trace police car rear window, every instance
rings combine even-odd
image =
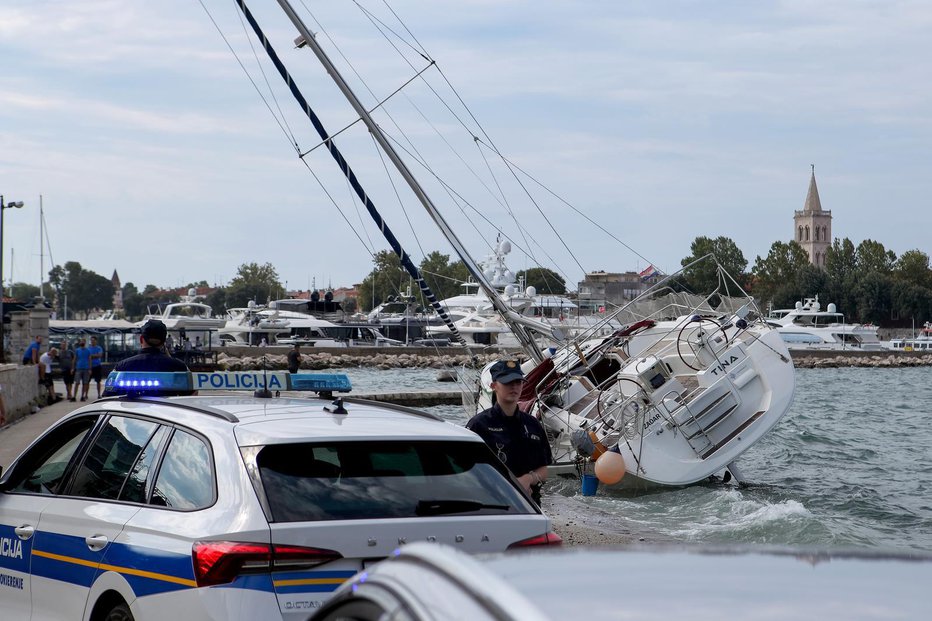
[[[424,517],[446,515],[494,515],[535,513],[534,509],[507,479],[484,444],[463,442],[442,442],[392,441],[394,442],[310,443],[270,445],[263,448],[256,457],[264,492],[269,502],[273,522],[287,522]]]

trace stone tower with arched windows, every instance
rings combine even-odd
[[[794,212],[794,238],[807,253],[811,264],[824,269],[826,252],[832,243],[832,237],[831,222],[832,218],[831,211],[822,209],[814,173],[814,165],[812,165],[812,172],[808,192],[803,210]]]

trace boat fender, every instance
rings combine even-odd
[[[613,485],[621,481],[625,474],[625,464],[624,459],[616,447],[611,450],[606,451],[597,459],[594,469],[596,477],[604,484],[609,485]]]

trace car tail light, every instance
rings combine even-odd
[[[293,546],[272,546],[268,544],[244,542],[214,541],[196,542],[192,549],[195,578],[198,586],[203,587],[232,582],[237,577],[244,574],[269,572],[273,570],[293,570],[310,568],[342,557],[339,553],[331,550]]]
[[[509,549],[523,548],[537,546],[557,546],[562,545],[563,541],[559,535],[553,532],[549,532],[544,534],[516,542],[508,546]]]

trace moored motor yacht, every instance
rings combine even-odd
[[[776,328],[790,350],[849,350],[876,351],[882,349],[876,326],[870,325],[846,323],[843,314],[837,311],[835,304],[831,303],[823,311],[817,296],[797,302],[794,308],[771,310],[766,321]]]
[[[288,337],[290,321],[278,316],[277,310],[270,313],[263,313],[266,307],[258,305],[251,299],[246,307],[239,307],[227,309],[227,317],[225,325],[219,331],[219,336],[221,343],[229,345],[259,345],[263,343],[270,345],[276,344],[279,336]]]
[[[928,351],[932,350],[932,322],[925,322],[919,334],[906,338],[895,338],[882,344],[887,349],[906,352],[915,351]]]
[[[194,342],[199,338],[201,343],[212,344],[217,342],[216,332],[225,326],[226,319],[213,316],[212,307],[205,303],[197,301],[199,297],[192,287],[185,296],[181,296],[180,302],[170,303],[158,309],[158,312],[150,312],[136,325],[141,327],[152,318],[162,321],[166,326],[171,337],[177,340],[176,344],[182,345],[185,339]]]

